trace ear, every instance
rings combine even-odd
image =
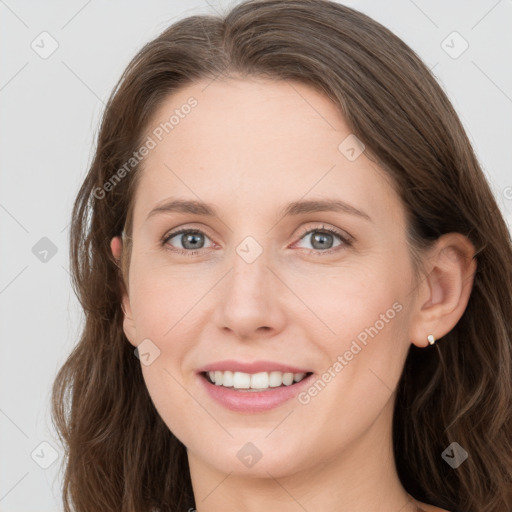
[[[135,324],[133,320],[132,312],[128,292],[127,292],[123,283],[122,284],[122,302],[121,306],[124,314],[123,327],[124,333],[131,344],[135,347],[137,347],[136,339],[137,339]],[[112,238],[110,245],[113,256],[119,268],[121,268],[121,260],[123,247],[122,246],[122,241],[120,236]]]
[[[427,335],[432,334],[436,340],[445,335],[453,329],[465,311],[472,290],[477,264],[474,258],[475,248],[468,238],[459,233],[449,233],[440,237],[427,257],[426,264],[427,275],[420,284],[415,305],[415,310],[411,324],[410,337],[413,344],[419,347],[424,347],[428,345]]]

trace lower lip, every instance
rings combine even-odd
[[[301,381],[288,386],[282,386],[268,389],[264,391],[247,391],[243,390],[239,391],[219,385],[212,384],[207,380],[203,374],[197,374],[211,397],[220,404],[230,410],[240,412],[260,412],[270,410],[279,406],[293,398],[305,387],[309,385],[314,375],[313,373]]]

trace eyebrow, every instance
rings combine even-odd
[[[361,217],[371,222],[373,222],[370,216],[366,213],[343,201],[336,199],[318,199],[314,200],[301,200],[292,202],[288,204],[280,210],[280,218],[288,216],[297,216],[303,214],[318,212],[325,212],[329,211],[345,213]],[[175,212],[214,217],[218,216],[214,205],[200,201],[193,200],[171,199],[152,209],[149,213],[146,220],[155,215],[161,213],[168,213]]]

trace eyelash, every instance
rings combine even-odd
[[[337,247],[322,251],[314,249],[307,249],[309,252],[319,256],[330,254],[345,247],[350,247],[354,243],[352,239],[344,235],[336,229],[323,226],[320,228],[313,228],[304,230],[298,240],[300,240],[310,233],[319,232],[332,234],[340,238],[343,243]],[[203,249],[195,250],[188,250],[172,248],[172,249],[167,246],[167,242],[174,237],[180,234],[188,233],[189,234],[202,234],[208,237],[208,235],[199,229],[185,228],[165,235],[161,240],[161,244],[165,249],[175,253],[177,253],[193,257],[199,253]]]

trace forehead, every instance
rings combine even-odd
[[[305,84],[256,78],[197,81],[168,96],[157,109],[145,134],[153,140],[154,146],[144,159],[135,200],[135,217],[145,216],[159,202],[170,196],[201,200],[216,204],[229,204],[231,211],[250,211],[254,213],[301,198],[335,196],[374,212],[375,216],[382,215],[383,201],[388,209],[396,208],[397,199],[382,171],[362,153],[355,159],[347,159],[346,146],[354,143],[353,135],[336,105],[326,96]]]

